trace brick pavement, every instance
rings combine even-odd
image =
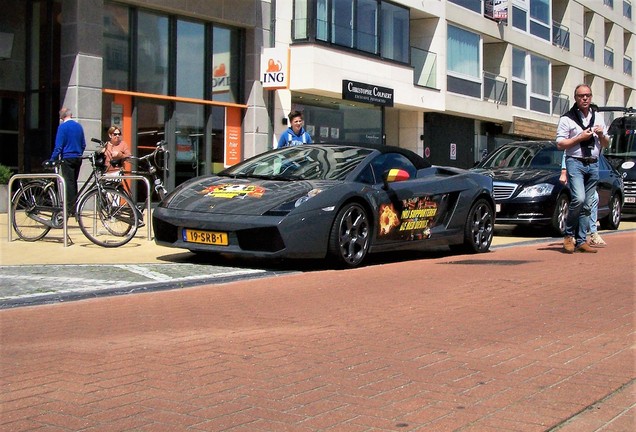
[[[634,254],[636,232],[606,235],[609,246],[597,254],[564,255],[556,242],[498,249],[486,255],[458,256],[381,264],[349,271],[320,271],[226,284],[0,311],[0,430],[5,431],[463,431],[509,431],[624,432],[636,430]]]

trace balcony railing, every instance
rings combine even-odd
[[[588,37],[584,37],[584,57],[594,60],[595,58],[595,45],[594,40]]]
[[[553,45],[564,49],[569,51],[570,47],[570,32],[568,27],[564,26],[557,22],[553,22],[552,33]]]
[[[437,82],[437,54],[415,47],[411,47],[411,66],[413,67],[414,77],[414,84],[420,86],[438,89]]]
[[[623,73],[627,75],[632,76],[632,61],[631,57],[627,56],[626,55],[623,59]]]
[[[561,116],[570,109],[569,97],[565,94],[557,92],[552,92],[552,115]]]
[[[612,48],[608,47],[604,47],[604,64],[606,67],[613,68],[614,66],[614,52]]]
[[[507,105],[507,88],[508,84],[506,78],[483,70],[483,99],[494,102],[497,104]]]

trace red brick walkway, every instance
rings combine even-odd
[[[0,311],[0,431],[414,431],[504,431],[631,432],[636,430],[635,341],[635,232],[605,235],[610,246],[596,254],[564,255],[557,243],[499,249],[486,255],[449,257],[378,265],[350,271],[323,271],[229,284]]]

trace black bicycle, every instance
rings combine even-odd
[[[111,165],[119,168],[119,176],[134,175],[146,177],[150,182],[154,191],[160,200],[164,198],[167,194],[161,173],[166,169],[164,166],[169,154],[164,139],[156,143],[155,148],[151,153],[141,157],[131,156],[115,161],[111,161]],[[126,183],[119,179],[115,176],[109,176],[109,183],[128,196],[131,201],[135,202],[132,192]],[[125,160],[135,163],[137,169],[127,170],[122,166]],[[147,201],[143,203],[137,203],[137,207],[139,211],[138,215],[141,221],[143,209],[147,206]],[[148,196],[145,200],[150,200],[152,196]]]
[[[100,180],[103,176],[99,161],[102,156],[98,150],[82,158],[90,161],[92,171],[89,178],[79,190],[75,204],[75,216],[82,232],[91,242],[104,247],[117,247],[126,244],[135,236],[138,224],[138,214],[133,201],[128,195]],[[12,198],[13,227],[18,236],[25,241],[36,241],[43,238],[51,229],[63,228],[63,193],[60,182],[53,179],[36,179],[20,181],[17,189]],[[46,161],[44,167],[59,174],[61,161]]]

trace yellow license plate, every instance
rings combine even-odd
[[[197,243],[211,245],[225,246],[229,245],[227,233],[223,232],[205,231],[201,230],[183,229],[182,233],[183,241],[186,242]]]

